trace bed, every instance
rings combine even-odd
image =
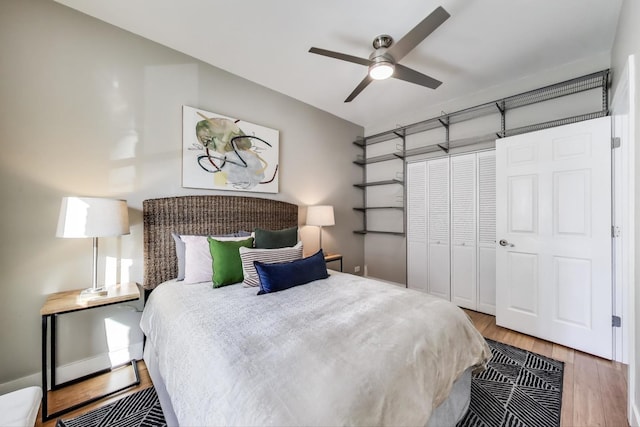
[[[213,289],[210,282],[186,284],[176,280],[178,266],[172,233],[199,235],[232,233],[257,227],[269,230],[279,230],[298,225],[297,205],[275,200],[234,196],[184,196],[149,200],[143,202],[144,240],[144,285],[148,297],[140,324],[146,337],[144,358],[169,425],[271,425],[284,426],[315,425],[453,425],[466,413],[470,396],[471,372],[483,368],[490,355],[488,346],[464,312],[448,302],[409,289],[353,275],[330,271],[329,277],[285,290],[257,296],[257,289],[237,284]]]

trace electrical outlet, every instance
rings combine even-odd
[[[360,272],[360,266],[355,266],[354,268],[354,272],[356,273]]]

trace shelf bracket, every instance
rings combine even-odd
[[[441,144],[437,144],[437,147],[444,151],[447,155],[449,152],[449,140],[450,142],[449,133],[449,117],[447,114],[445,117],[444,115],[444,120],[440,118],[437,119],[440,123],[445,129],[445,143],[446,145]]]
[[[501,117],[501,131],[504,135],[505,132],[506,126],[506,119],[505,121],[506,113],[505,101],[504,99],[499,102],[495,102],[496,107],[500,113]]]
[[[602,76],[602,81],[601,85],[602,89],[602,110],[608,112],[609,101],[608,96],[608,90],[609,84],[608,86],[609,76],[609,71],[607,70]]]
[[[437,144],[438,149],[439,148],[447,154],[449,153],[449,148],[444,146],[441,144]]]

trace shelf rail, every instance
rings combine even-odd
[[[504,116],[508,110],[562,97],[593,89],[602,89],[602,109],[594,114],[601,114],[599,118],[608,114],[608,87],[610,70],[604,70],[540,88],[450,113],[444,113],[439,116],[379,133],[359,139],[359,145],[363,146],[387,141],[397,138],[399,134],[406,136],[438,128],[445,125],[449,126],[454,124],[495,113],[497,107],[501,115],[501,129],[498,133],[509,135],[513,130],[506,130]],[[557,123],[555,127],[566,123],[561,120],[546,123],[547,127],[554,127],[550,124]],[[446,142],[442,145],[446,147]]]

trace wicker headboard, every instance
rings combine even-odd
[[[233,233],[240,230],[253,231],[255,227],[274,230],[292,227],[298,225],[298,206],[288,203],[269,199],[235,196],[215,196],[199,195],[151,199],[143,201],[144,247],[144,289],[151,290],[160,284],[177,276],[177,264],[174,241],[170,233],[201,235]]]

